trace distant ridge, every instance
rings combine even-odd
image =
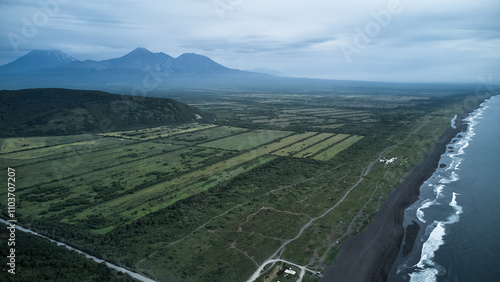
[[[87,71],[92,70],[135,70],[144,72],[151,71],[161,71],[169,73],[215,73],[220,72],[227,73],[235,70],[225,67],[204,56],[193,53],[185,53],[176,58],[174,58],[162,52],[154,53],[142,47],[139,47],[121,57],[100,61],[87,60],[79,61],[59,50],[34,50],[6,65],[0,66],[0,71],[5,72],[44,71],[51,71],[44,69],[48,68],[54,71],[68,69]]]
[[[382,93],[386,92],[384,88],[398,89],[402,87],[411,92],[415,87],[420,88],[421,84],[414,84],[318,79],[296,78],[275,75],[262,72],[245,71],[226,67],[205,56],[193,53],[185,53],[175,58],[162,52],[153,53],[145,48],[140,47],[120,57],[101,61],[87,60],[79,61],[59,50],[35,50],[7,64],[0,67],[0,89],[13,90],[32,88],[62,88],[96,90],[101,90],[116,93],[139,93],[143,96],[150,96],[161,97],[169,93],[183,91],[200,91],[204,93],[226,91],[232,92],[247,91],[258,93],[266,93],[270,91],[288,93],[304,93],[333,91],[337,94],[340,89],[352,90],[369,88],[372,93],[376,87]],[[427,87],[435,88],[436,84],[432,84]]]
[[[62,135],[86,133],[96,133],[142,128],[197,121],[212,121],[212,116],[198,109],[171,99],[119,95],[98,91],[59,89],[25,89],[12,91],[6,90],[0,91],[0,137],[46,135]]]
[[[0,66],[0,89],[8,89],[12,90],[28,88],[66,88],[110,91],[131,93],[134,88],[143,87],[147,93],[151,88],[158,90],[167,88],[172,89],[182,89],[216,87],[225,87],[239,81],[255,81],[254,77],[248,78],[241,75],[262,75],[229,68],[217,63],[205,56],[192,53],[185,53],[176,58],[162,52],[154,53],[143,47],[139,47],[121,57],[101,61],[87,60],[79,61],[59,50],[34,50],[8,64]]]

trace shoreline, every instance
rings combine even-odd
[[[358,234],[351,237],[339,247],[340,253],[335,262],[327,268],[321,281],[385,281],[402,247],[405,252],[411,251],[417,237],[418,230],[410,229],[405,239],[405,230],[403,226],[404,212],[411,204],[418,200],[421,186],[438,168],[441,155],[446,152],[448,145],[457,134],[467,129],[467,124],[463,124],[463,119],[480,106],[484,100],[476,106],[457,116],[455,123],[455,128],[449,127],[440,137],[432,150],[426,153],[422,161],[408,173],[404,180],[390,193],[385,203],[367,228]],[[403,237],[405,240],[402,245]]]

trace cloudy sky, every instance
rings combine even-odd
[[[467,1],[463,0],[420,1],[402,0],[363,0],[343,1],[321,0],[309,1],[299,0],[138,0],[80,1],[72,0],[0,0],[0,66],[35,49],[58,49],[80,60],[88,59],[99,60],[121,56],[140,46],[155,52],[163,52],[175,57],[187,51],[205,55],[228,67],[249,70],[268,69],[290,76],[318,78],[384,81],[449,82],[477,82],[480,77],[488,77],[500,82],[500,2],[496,0]]]

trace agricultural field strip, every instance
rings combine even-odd
[[[131,139],[146,140],[150,140],[167,137],[174,136],[186,133],[195,132],[197,131],[206,129],[216,127],[216,125],[207,125],[205,126],[192,128],[176,131],[170,132],[170,130],[167,130],[167,132],[157,131],[151,132],[150,131],[149,136],[147,132],[145,138],[140,137],[142,136],[142,135],[138,137],[131,137]]]
[[[252,123],[267,123],[282,122],[286,122],[291,120],[287,118],[273,118],[271,119],[261,119],[251,120]]]
[[[343,112],[352,111],[350,110],[334,108],[304,108],[302,109],[288,109],[281,111],[284,113],[299,114],[304,113],[308,114],[315,113],[326,113]]]
[[[265,152],[262,152],[259,154],[254,155],[253,157],[259,156],[263,154],[266,154],[266,152],[270,152],[278,149],[288,145],[292,143],[302,139],[308,136],[306,136],[305,135],[309,135],[312,133],[310,133],[308,134],[304,134],[304,135],[304,136],[298,135],[293,135],[286,138],[278,142],[274,142],[265,147],[267,148]],[[246,157],[243,162],[246,161]]]
[[[134,147],[138,147],[147,146],[146,142],[129,144],[118,148],[115,147],[102,150],[96,156],[96,150],[89,152],[79,154],[77,159],[71,161],[78,161],[82,162],[85,160],[91,164],[87,166],[90,169],[84,170],[79,169],[77,170],[71,169],[71,171],[78,171],[78,173],[70,176],[61,176],[59,180],[76,177],[76,176],[100,169],[104,169],[108,167],[113,167],[118,166],[112,162],[117,159],[125,156],[129,153],[124,150],[128,147],[130,151]],[[37,166],[31,166],[32,170],[42,175],[50,175],[54,173],[54,166],[41,164]],[[183,146],[165,147],[156,147],[157,155],[171,150],[177,150],[183,148]],[[96,162],[101,161],[106,154],[111,157],[98,165],[96,165]],[[33,185],[37,185],[52,182],[52,180],[42,181],[43,182],[32,183]],[[108,140],[114,142],[115,138],[103,138],[99,140]],[[45,178],[43,177],[33,177],[38,181]],[[47,148],[35,150],[38,151],[44,151],[48,150]],[[44,159],[44,162],[51,161],[56,161],[55,159],[49,160]],[[125,163],[136,161],[137,159],[129,160]],[[131,142],[124,140],[120,140],[120,142]],[[123,160],[120,160],[120,164],[124,164]],[[64,165],[61,161],[58,166]],[[69,170],[61,169],[66,172]],[[165,148],[171,149],[166,151]],[[146,158],[155,156],[147,156]],[[137,154],[137,152],[130,152],[133,153]],[[32,157],[33,151],[31,155]]]
[[[54,146],[69,144],[80,142],[89,141],[96,139],[103,138],[97,135],[86,134],[84,135],[61,136],[53,137],[16,137],[6,138],[2,140],[5,142],[0,142],[0,154],[6,154],[16,152],[31,150],[41,148],[46,148]],[[52,144],[47,144],[47,142],[55,142]],[[19,145],[22,143],[30,143],[28,144]],[[56,139],[61,139],[59,141]]]
[[[35,148],[23,151],[18,151],[6,154],[0,154],[0,159],[8,159],[11,161],[19,161],[18,167],[35,163],[43,162],[70,157],[74,155],[80,155],[113,149],[121,145],[125,146],[130,145],[137,144],[139,141],[127,140],[121,140],[114,138],[97,138],[96,141],[85,141],[47,147]]]
[[[207,125],[194,125],[197,127],[193,127],[186,129],[180,129],[178,130],[174,129],[170,129],[165,126],[158,127],[139,130],[135,131],[136,130],[114,132],[110,133],[103,133],[99,135],[110,137],[138,140],[147,140],[154,139],[162,137],[167,137],[181,134],[196,131],[210,128],[218,126],[216,125],[209,124]],[[135,137],[139,135],[146,135],[146,138]],[[157,135],[151,135],[155,133]]]
[[[148,200],[162,197],[170,192],[173,192],[173,198],[180,200],[202,191],[193,191],[193,194],[189,194],[188,191],[193,185],[201,179],[210,177],[254,159],[291,144],[304,137],[293,135],[272,143],[262,146],[241,154],[219,162],[210,166],[191,172],[168,181],[163,182],[143,189],[133,194],[127,195],[93,207],[91,209],[96,211],[83,211],[86,213],[90,212],[93,213],[105,212],[107,210],[112,210],[114,211],[118,209],[122,212],[128,211],[133,207],[145,204]],[[175,202],[164,202],[163,204],[150,208],[150,212],[155,211],[173,204]],[[179,187],[175,191],[170,191],[173,187]]]
[[[265,116],[261,115],[259,116],[243,116],[239,118],[242,120],[253,120],[268,119],[269,117],[270,116]]]
[[[159,165],[166,171],[178,169],[183,173],[189,172],[185,165],[178,165],[181,160],[181,155],[186,153],[193,149],[187,148],[177,150],[135,161],[128,162],[111,167],[89,172],[84,175],[80,175],[81,178],[79,182],[78,177],[68,178],[56,183],[48,183],[31,189],[27,189],[23,192],[27,194],[26,198],[36,190],[41,190],[54,195],[55,188],[63,186],[68,188],[69,194],[62,200],[67,201],[70,199],[84,195],[86,199],[94,199],[92,203],[97,200],[104,202],[111,200],[104,200],[94,188],[99,187],[108,187],[113,186],[113,182],[118,183],[118,187],[110,188],[121,194],[127,193],[138,185],[144,185],[144,181],[151,181],[155,179],[158,167],[158,161],[172,160],[166,165]],[[204,158],[192,158],[190,165],[200,168]],[[51,203],[46,201],[38,208],[38,212],[48,207]],[[57,203],[61,201],[61,196],[56,193],[56,201],[52,203]],[[217,151],[217,150],[205,148],[206,151]],[[149,184],[147,187],[155,184]],[[77,185],[74,181],[78,181]],[[92,210],[92,207],[87,208]]]
[[[341,119],[345,119],[362,118],[369,118],[374,116],[370,114],[353,114],[351,115],[333,116],[325,116],[322,118],[328,118]]]
[[[10,144],[5,144],[10,142],[13,144],[19,143],[19,139],[26,140],[23,142],[35,142],[41,146],[29,147],[25,148],[18,145],[16,146],[21,147],[17,150],[14,148],[10,148],[11,151],[4,151],[0,152],[0,156],[7,156],[15,154],[21,154],[32,151],[40,149],[47,149],[55,147],[59,148],[63,148],[65,146],[69,145],[82,143],[83,144],[86,142],[91,142],[98,139],[103,139],[103,137],[96,135],[88,135],[93,137],[80,140],[69,141],[69,142],[56,143],[48,145],[46,144],[47,140],[43,141],[43,145],[39,143],[42,140],[35,140],[40,138],[47,139],[52,137],[37,137],[15,138],[5,138],[4,141],[3,146],[10,146]]]
[[[317,111],[311,110],[313,111],[308,111],[298,112],[294,114],[296,115],[307,116],[326,115],[342,115],[354,113],[360,113],[365,111],[354,110],[330,111]]]
[[[53,182],[55,178],[59,181],[70,178],[73,178],[93,171],[100,170],[112,167],[117,167],[121,165],[139,161],[171,151],[175,151],[183,148],[184,146],[177,145],[167,146],[159,146],[159,144],[150,142],[129,144],[118,148],[112,148],[101,151],[93,152],[89,152],[84,154],[78,155],[78,159],[73,160],[71,157],[67,159],[71,161],[71,165],[64,161],[54,160],[49,160],[45,162],[28,165],[23,168],[24,170],[31,171],[31,177],[24,182],[26,188],[36,185],[40,185]],[[126,160],[121,158],[125,158],[132,153],[136,155]],[[131,149],[136,146],[137,151],[128,151],[125,149]],[[140,153],[144,153],[144,156],[137,155]],[[68,176],[67,172],[74,172]],[[155,146],[157,149],[150,149]],[[152,145],[150,148],[147,144]],[[64,171],[65,175],[61,175]]]
[[[232,136],[238,134],[244,133],[250,131],[250,129],[243,128],[239,127],[227,126],[216,126],[218,127],[213,127],[200,130],[192,132],[185,133],[172,136],[166,139],[167,143],[171,138],[172,143],[180,141],[192,143],[197,143],[217,140]],[[207,136],[207,140],[200,141],[195,139],[206,136]],[[228,130],[230,132],[224,132]]]
[[[314,116],[321,117],[341,118],[349,117],[364,116],[373,116],[373,114],[366,112],[348,112],[344,113],[333,113],[327,114],[329,113],[318,114],[314,114]]]
[[[301,151],[327,138],[331,137],[335,135],[334,133],[321,133],[311,132],[308,134],[313,134],[315,135],[299,142],[294,143],[287,147],[283,148],[279,151],[273,152],[274,155],[283,156],[287,156],[294,153]]]
[[[346,119],[348,119],[352,121],[361,121],[368,120],[372,117],[368,116],[358,116],[356,117],[346,117]]]
[[[252,120],[252,123],[257,124],[268,124],[272,125],[279,124],[294,124],[303,122],[308,123],[313,122],[324,121],[322,120],[324,119],[315,117],[309,116],[303,116],[305,117],[289,118],[283,119],[277,118],[262,120]]]
[[[344,126],[344,124],[340,123],[335,123],[333,124],[329,124],[313,126],[313,128],[326,129],[334,129],[338,128],[342,126]]]
[[[275,140],[280,139],[294,133],[290,131],[266,130],[254,130],[249,132],[245,132],[227,137],[213,141],[201,144],[198,146],[204,147],[219,148],[217,149],[232,150],[243,151],[257,147]]]
[[[328,160],[332,159],[335,155],[344,150],[353,144],[357,142],[363,138],[363,136],[354,135],[338,143],[324,151],[314,156],[313,159],[320,160]]]
[[[347,134],[338,134],[336,135],[331,137],[312,146],[311,146],[296,154],[294,157],[305,158],[314,155],[323,150],[343,140],[350,136]]]

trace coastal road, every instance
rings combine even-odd
[[[100,263],[104,262],[107,266],[120,272],[125,273],[129,275],[138,280],[146,282],[153,282],[155,281],[144,276],[108,262],[88,254],[63,243],[52,239],[40,234],[33,231],[20,226],[16,224],[16,229],[23,232],[32,234],[37,236],[48,240],[55,243],[60,246],[63,246],[71,250],[84,255],[88,258]],[[0,219],[0,222],[10,226],[12,224],[3,219]]]

